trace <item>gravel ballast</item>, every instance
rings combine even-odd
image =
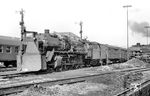
[[[13,95],[10,96],[112,96],[124,90],[125,87],[130,87],[130,83],[131,84],[135,82],[143,80],[144,77],[146,77],[147,74],[145,73],[146,75],[143,75],[143,73],[131,73],[127,74],[119,72],[117,73],[104,75],[86,80],[86,82],[82,82],[78,83],[61,85],[47,86],[41,86],[39,85],[33,86],[24,91],[24,92]],[[110,71],[118,69],[122,69],[138,67],[142,67],[146,65],[147,64],[142,61],[134,58],[124,63],[113,65],[107,66],[93,67],[85,69],[84,68],[82,72],[88,72],[92,71],[93,72]]]

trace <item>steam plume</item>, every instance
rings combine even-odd
[[[148,26],[149,26],[149,23],[147,22],[143,22],[139,23],[134,21],[130,21],[129,24],[129,28],[133,31],[131,32],[140,33],[145,37],[147,37],[147,29],[143,27]],[[148,36],[150,37],[150,28],[148,33],[149,35]]]

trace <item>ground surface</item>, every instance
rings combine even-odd
[[[150,79],[150,74],[149,72],[137,73],[128,73],[130,74],[120,73],[119,72],[114,74],[103,75],[100,77],[89,79],[84,82],[67,85],[68,84],[64,85],[46,86],[42,86],[38,85],[30,88],[21,93],[13,95],[10,96],[112,96],[124,90],[124,87],[130,87],[130,85],[136,82],[143,82],[141,81]],[[42,80],[47,79],[56,80],[56,79],[69,77],[77,75],[80,76],[82,76],[86,74],[94,74],[102,72],[106,72],[118,69],[134,68],[139,67],[145,67],[149,66],[148,64],[141,61],[137,59],[132,59],[125,63],[108,66],[96,67],[87,68],[76,70],[69,71],[58,73],[49,74],[32,77],[18,78],[13,79],[15,80],[10,80],[4,85],[10,84],[15,82],[24,80],[28,80],[36,82],[36,80]],[[2,86],[3,84],[0,81],[0,83]]]
[[[46,87],[44,86],[38,86],[32,87],[23,92],[16,95],[17,94],[13,95],[10,96],[14,96],[113,96],[111,95],[119,92],[119,91],[123,90],[123,83],[121,79],[123,79],[121,74],[113,74],[115,75],[111,75],[103,76],[99,78],[95,78],[88,80],[85,82],[78,83],[67,85],[61,85],[63,86],[58,85]]]

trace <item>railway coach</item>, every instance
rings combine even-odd
[[[10,64],[11,65],[15,67],[16,67],[16,56],[18,53],[19,47],[21,42],[20,42],[19,38],[10,37],[4,36],[0,36],[0,62],[3,63],[7,68]]]

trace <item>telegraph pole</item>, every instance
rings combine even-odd
[[[80,36],[82,40],[82,35],[83,31],[82,30],[83,23],[84,22],[80,21]]]
[[[130,5],[126,5],[122,7],[127,9],[127,60],[129,60],[129,42],[128,29],[128,8],[133,6]]]
[[[144,28],[148,29],[147,30],[147,46],[148,44],[148,37],[149,33],[148,35],[149,30],[148,30],[150,27],[150,26],[145,26]]]

